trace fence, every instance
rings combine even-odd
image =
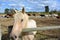
[[[22,33],[23,32],[26,32],[37,31],[49,30],[60,29],[60,26],[45,26],[47,27],[43,26],[45,27],[41,27],[33,28],[29,28],[23,29]],[[1,35],[2,37],[1,32],[1,25],[0,28],[0,40],[1,40]]]
[[[44,27],[40,27],[34,28],[29,28],[23,29],[23,32],[27,32],[36,31],[42,31],[49,30],[60,29],[60,26],[48,26]],[[41,38],[37,37],[36,40],[60,40],[60,35],[59,37],[55,36],[52,35],[52,36],[44,34],[40,34],[40,35],[44,35],[48,37],[46,38]]]
[[[45,27],[41,27],[33,28],[29,28],[23,29],[23,32],[27,32],[34,31],[39,31],[48,30],[59,29],[60,29],[60,26],[47,26]]]

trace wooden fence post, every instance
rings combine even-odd
[[[0,25],[0,40],[1,40],[2,35],[1,24]]]

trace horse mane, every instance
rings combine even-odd
[[[16,14],[14,14],[14,19],[15,23],[20,21],[20,19],[21,21],[20,16],[24,16],[26,21],[25,26],[27,25],[27,21],[29,20],[29,16],[25,13],[25,9],[23,7],[22,11],[19,11],[15,10],[16,12]]]
[[[36,27],[36,24],[34,20],[29,20],[29,16],[25,13],[25,11],[23,7],[22,11],[19,11],[15,10],[16,14],[14,14],[14,23],[12,31],[10,35],[11,35],[11,38],[12,36],[15,40],[18,40],[19,35],[20,36],[22,32],[23,29],[26,28],[32,28]],[[34,33],[35,33],[37,32],[33,32],[32,31],[33,35],[28,35],[30,36],[26,35],[28,38],[29,36],[29,39],[33,39],[34,38]],[[14,38],[16,35],[17,38]],[[24,37],[22,38],[25,40]],[[20,20],[24,19],[23,20],[23,21]],[[29,33],[28,32],[28,34],[29,34]],[[33,37],[33,38],[32,38],[32,37]]]

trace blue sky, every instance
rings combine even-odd
[[[6,8],[10,8],[8,9],[13,8],[15,8],[19,10],[21,10],[23,6],[24,8],[25,6],[25,10],[29,12],[29,11],[42,12],[45,10],[44,7],[44,6],[48,5],[50,10],[56,10],[54,9],[59,10],[60,10],[60,0],[0,0],[0,12],[4,12],[5,7]]]

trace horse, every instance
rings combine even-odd
[[[25,28],[36,28],[37,27],[36,22],[35,20],[31,19],[29,19],[29,16],[25,13],[25,9],[23,8],[22,7],[22,11],[19,11],[15,10],[16,14],[14,14],[14,24],[12,30],[10,34],[10,38],[11,37],[15,40],[20,40],[20,36],[22,35],[22,39],[23,40],[34,40],[34,36],[36,33],[36,31],[30,32],[22,33],[22,30]],[[21,34],[25,34],[23,35]]]

